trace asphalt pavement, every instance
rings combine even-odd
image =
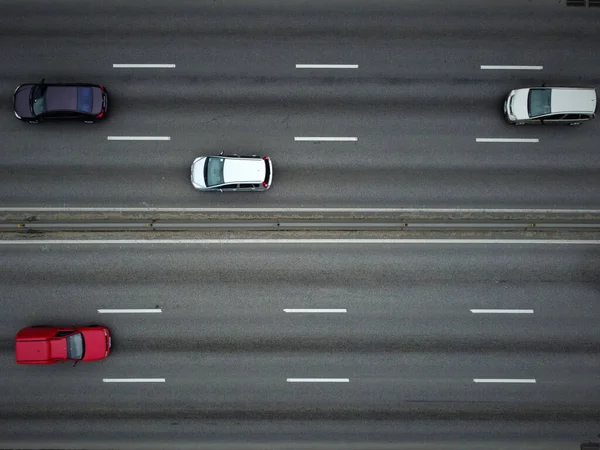
[[[3,2],[0,24],[0,92],[6,100],[0,106],[0,137],[2,141],[0,173],[0,206],[147,207],[294,207],[599,208],[600,190],[597,142],[600,120],[577,127],[513,127],[504,122],[502,100],[511,89],[541,84],[600,86],[600,61],[596,56],[600,33],[600,11],[595,8],[572,8],[555,1],[451,2],[429,1],[295,1],[119,2],[111,0],[74,6],[70,1]],[[17,85],[44,78],[49,82],[97,82],[109,89],[109,114],[103,122],[92,125],[47,123],[36,125],[18,122],[12,115],[10,96]],[[194,192],[189,180],[190,164],[196,156],[221,152],[270,155],[274,162],[273,189],[257,195]],[[298,69],[295,64],[357,64],[351,69]],[[356,137],[350,142],[296,142],[297,137]],[[538,66],[541,70],[481,70],[482,65]],[[169,137],[167,141],[108,141],[108,137]],[[172,64],[173,68],[113,68],[113,64]],[[535,142],[476,142],[477,138],[531,139]]]
[[[298,243],[197,243],[5,244],[0,245],[0,448],[260,449],[569,450],[600,434],[599,243],[372,244]],[[4,0],[0,10],[0,212],[19,207],[38,208],[258,208],[333,208],[600,209],[599,118],[578,127],[515,127],[505,123],[502,102],[511,89],[542,85],[600,87],[600,8],[574,8],[559,0],[447,1],[425,0],[209,0],[71,2]],[[13,116],[11,95],[19,83],[47,81],[103,84],[110,94],[108,116],[97,124],[22,123]],[[41,325],[105,324],[113,331],[113,352],[107,360],[79,365],[21,366],[15,363],[14,336],[21,327]],[[189,179],[190,164],[196,157],[219,152],[268,155],[274,162],[273,188],[258,194],[219,194],[194,192]],[[299,64],[343,64],[344,68],[301,68]],[[131,68],[119,64],[159,64],[163,67]]]
[[[266,442],[274,444],[361,444],[458,443],[479,449],[484,443],[513,448],[572,448],[598,434],[599,333],[597,323],[600,250],[597,245],[307,244],[110,244],[66,245],[41,243],[30,245],[3,245],[0,280],[4,311],[0,318],[1,365],[0,380],[0,445],[9,446],[16,443],[120,446],[129,444],[180,447],[195,444],[237,445]],[[113,334],[113,353],[102,362],[46,366],[19,366],[14,363],[14,336],[21,326],[107,324]],[[292,313],[284,310],[309,308],[345,310],[337,313]],[[473,310],[522,309],[531,313],[489,314]],[[106,380],[159,378],[161,382],[121,383]],[[159,309],[160,313],[114,313],[121,309]],[[335,379],[339,382],[290,382],[305,378]]]

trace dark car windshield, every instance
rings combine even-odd
[[[37,116],[41,114],[45,111],[45,95],[46,89],[43,85],[39,85],[34,87],[32,91],[31,100],[31,106],[33,114]]]
[[[83,359],[85,347],[84,339],[81,333],[77,333],[72,335],[71,335],[66,338],[67,342],[67,358],[74,360],[79,360]]]
[[[536,117],[552,113],[551,112],[551,89],[530,89],[528,96],[528,109],[530,117]]]
[[[92,114],[93,104],[93,92],[92,87],[77,87],[77,110],[81,112],[88,113]]]
[[[205,168],[205,178],[207,187],[221,185],[224,183],[223,168],[225,159],[218,157],[208,157]]]

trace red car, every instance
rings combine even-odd
[[[111,346],[111,337],[108,328],[101,326],[71,327],[26,327],[16,334],[16,359],[18,364],[53,364],[59,362],[72,362],[101,360],[109,355]]]

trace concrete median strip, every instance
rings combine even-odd
[[[373,208],[356,208],[333,207],[329,208],[313,207],[290,207],[286,208],[276,207],[133,207],[121,206],[89,207],[33,206],[29,207],[11,206],[0,206],[0,212],[17,212],[36,213],[45,212],[64,213],[68,212],[81,213],[85,212],[90,213],[128,212],[139,213],[218,213],[222,212],[247,213],[374,213],[426,214],[430,213],[439,214],[600,214],[600,209],[572,209],[532,208],[395,208],[391,207]]]
[[[53,239],[46,240],[42,239],[35,240],[0,240],[0,245],[38,245],[42,246],[53,245],[186,245],[288,245],[315,244],[342,245],[428,245],[465,245],[469,244],[478,245],[594,245],[600,245],[600,240],[528,239],[393,239],[380,238],[382,239],[115,239],[80,239],[76,240],[72,239],[57,240]]]

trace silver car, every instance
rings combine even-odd
[[[563,87],[534,87],[513,90],[509,94],[504,104],[504,114],[509,122],[516,125],[533,124],[559,124],[578,125],[595,117],[597,99],[595,89],[591,88]]]
[[[229,155],[221,154],[217,156],[204,156],[194,159],[191,168],[191,182],[195,189],[202,191],[265,191],[271,187],[273,174],[272,163],[269,157]]]

